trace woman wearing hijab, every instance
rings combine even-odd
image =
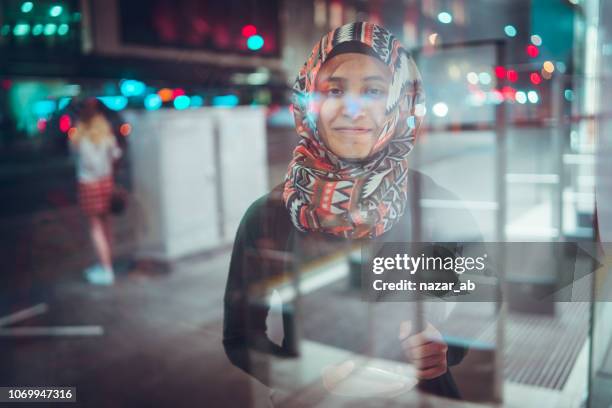
[[[110,285],[114,283],[114,273],[112,263],[112,234],[110,208],[111,204],[111,197],[114,189],[113,172],[113,164],[121,155],[121,150],[118,145],[109,123],[99,109],[98,101],[93,98],[85,101],[79,112],[76,127],[76,133],[70,138],[71,148],[77,160],[78,196],[81,210],[88,219],[90,235],[99,263],[85,271],[85,277],[90,283],[98,285]]]
[[[224,347],[231,362],[265,384],[273,386],[265,374],[258,373],[249,357],[250,350],[262,351],[280,356],[297,355],[291,335],[286,335],[280,345],[269,340],[266,334],[266,318],[270,309],[264,299],[271,283],[299,278],[299,266],[337,250],[349,251],[353,244],[384,242],[410,242],[412,236],[413,216],[409,203],[410,186],[422,182],[431,190],[441,190],[434,182],[408,169],[408,155],[412,148],[424,112],[420,74],[410,55],[386,29],[370,23],[361,22],[342,26],[327,34],[316,45],[295,81],[293,107],[296,129],[301,138],[294,152],[284,183],[251,205],[243,218],[235,240],[225,296]],[[410,325],[398,323],[399,338],[396,347],[406,349],[406,356],[416,366],[422,389],[452,398],[460,398],[447,367],[461,362],[466,349],[450,347],[442,341],[432,342],[426,333],[411,333]],[[424,241],[435,240],[435,229],[445,227],[423,219],[424,230],[434,233],[423,237]],[[284,327],[293,325],[288,314],[283,314]],[[428,334],[440,335],[430,324]]]

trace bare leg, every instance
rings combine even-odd
[[[102,218],[104,229],[105,236],[108,243],[109,249],[109,257],[112,263],[113,256],[112,256],[114,249],[114,241],[112,225],[112,218],[111,216],[107,214],[102,217]]]
[[[112,262],[110,246],[105,234],[105,230],[102,217],[98,216],[92,216],[89,218],[90,224],[90,229],[91,237],[95,250],[102,265],[104,267],[108,270],[112,270]]]

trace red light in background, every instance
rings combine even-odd
[[[501,79],[506,77],[506,70],[505,68],[501,66],[497,66],[496,68],[495,66],[495,73],[496,77]]]
[[[123,137],[127,137],[131,132],[132,128],[130,124],[126,123],[123,123],[120,127],[119,129],[120,133]]]
[[[185,95],[185,91],[181,88],[177,88],[172,91],[172,99],[175,99],[176,97]]]
[[[5,79],[1,81],[2,88],[5,90],[7,90],[11,88],[12,82],[10,80],[6,79]]]
[[[532,58],[533,58],[537,57],[539,53],[539,49],[534,45],[531,44],[527,46],[526,51],[528,55]]]
[[[541,83],[541,77],[538,73],[534,72],[530,74],[530,80],[533,84],[537,85]]]
[[[249,25],[245,25],[242,29],[242,35],[245,37],[249,37],[253,35],[257,34],[257,30],[255,26],[250,24]]]
[[[47,124],[47,120],[42,118],[37,121],[37,128],[41,133],[45,131]]]
[[[71,120],[69,115],[65,114],[60,116],[59,123],[59,128],[61,132],[68,132],[71,127]]]
[[[516,90],[513,88],[509,86],[506,86],[502,88],[501,93],[503,94],[504,98],[514,100],[515,94],[516,94]]]
[[[512,82],[516,82],[518,79],[518,73],[514,70],[507,70],[507,79]]]

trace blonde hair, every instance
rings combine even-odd
[[[77,134],[81,137],[86,137],[95,144],[99,144],[107,138],[114,137],[110,124],[103,114],[99,111],[99,101],[95,98],[89,98],[84,102],[82,107],[79,112],[76,126]]]
[[[114,137],[109,123],[103,115],[99,113],[97,113],[87,121],[78,120],[76,127],[77,131],[80,136],[88,138],[93,144],[99,144],[103,141],[108,138]]]

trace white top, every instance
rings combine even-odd
[[[113,161],[121,157],[122,152],[118,145],[114,137],[108,137],[103,139],[99,144],[95,144],[86,137],[82,137],[76,145],[73,145],[73,150],[76,154],[77,158],[77,177],[80,182],[93,182],[112,175],[112,167]]]

